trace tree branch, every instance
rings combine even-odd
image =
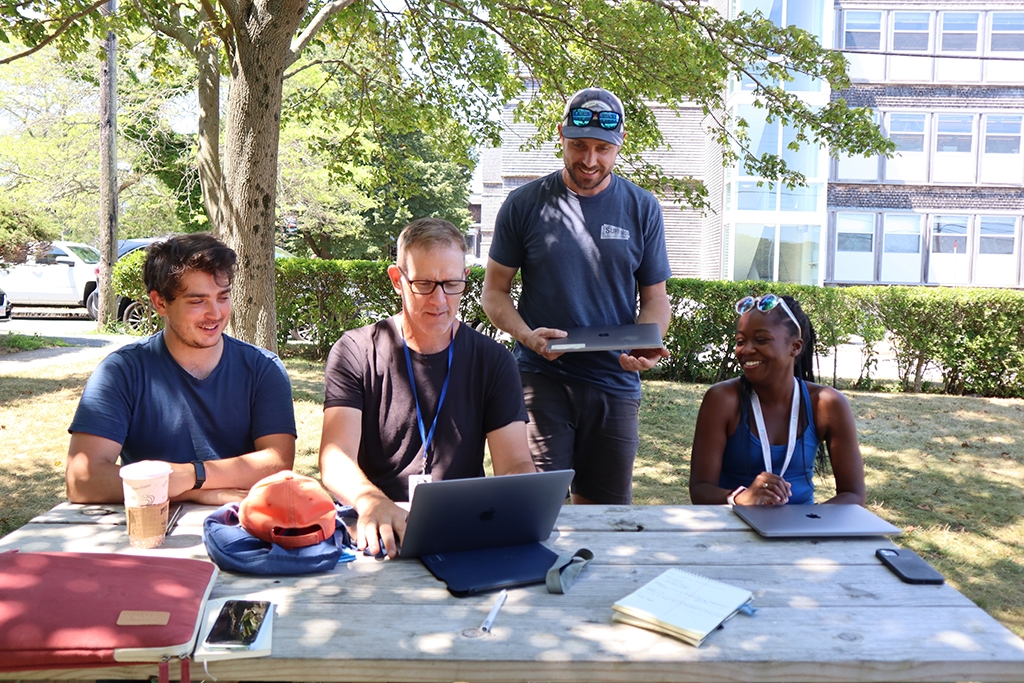
[[[285,69],[294,63],[311,40],[331,17],[353,4],[357,0],[334,0],[322,7],[316,15],[300,34],[291,48],[284,64]]]
[[[109,0],[95,0],[90,6],[66,18],[56,30],[33,47],[27,50],[9,57],[0,60],[0,65],[6,64],[21,58],[26,57],[36,52],[44,47],[64,33],[75,21],[96,10],[101,6],[105,4]]]

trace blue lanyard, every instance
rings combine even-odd
[[[451,341],[448,348],[448,360],[446,374],[442,387],[436,412],[428,433],[425,428],[418,397],[410,352],[404,336],[401,322],[399,328],[403,343],[409,378],[415,405],[417,421],[423,447],[423,474],[429,474],[430,464],[428,457],[428,450],[433,438],[437,423],[446,394],[449,382],[453,357],[454,335],[454,324],[453,322]]]

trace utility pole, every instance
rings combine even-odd
[[[100,137],[101,159],[100,181],[101,225],[100,250],[101,256],[97,290],[98,315],[97,320],[101,326],[113,322],[116,315],[116,301],[111,281],[112,269],[117,257],[118,211],[118,201],[116,103],[116,57],[117,39],[113,31],[108,31],[105,43],[105,60],[101,63],[100,78]],[[117,0],[109,0],[101,11],[106,17],[113,17],[117,9]]]

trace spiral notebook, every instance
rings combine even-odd
[[[694,646],[700,646],[707,637],[752,600],[752,592],[692,573],[673,568],[666,571],[637,590],[613,604],[613,620],[675,637]]]

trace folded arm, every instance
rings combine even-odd
[[[252,485],[264,477],[293,466],[295,436],[290,434],[274,434],[255,439],[255,451],[234,457],[204,461],[206,481],[202,489],[192,490],[195,483],[195,467],[190,463],[169,463],[172,469],[169,484],[169,498],[173,501],[191,501],[206,504],[221,504],[242,499]],[[77,503],[122,503],[124,498],[117,460],[121,451],[121,444],[106,438],[81,432],[74,432],[71,437],[66,469],[66,490],[69,501]]]

